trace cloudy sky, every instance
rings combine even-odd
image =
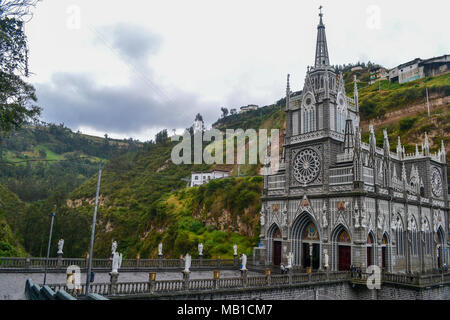
[[[210,126],[220,115],[220,107],[235,108],[249,104],[270,105],[284,95],[286,74],[291,73],[293,91],[302,89],[306,69],[314,60],[319,5],[323,5],[330,59],[332,64],[352,63],[369,60],[390,68],[417,57],[426,58],[450,53],[448,13],[450,9],[450,2],[442,0],[410,1],[347,0],[343,1],[255,0],[179,0],[126,0],[43,0],[36,9],[34,18],[26,26],[30,48],[30,68],[34,74],[30,80],[36,87],[40,104],[43,108],[42,121],[62,123],[74,130],[101,136],[105,133],[116,138],[133,138],[146,141],[154,138],[155,133],[163,128],[181,130],[191,125],[196,113],[200,112]]]

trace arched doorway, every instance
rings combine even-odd
[[[320,240],[319,236],[318,231],[315,225],[311,221],[304,229],[302,237],[302,266],[306,267],[310,267],[314,270],[320,269]]]
[[[282,235],[280,230],[276,224],[274,224],[269,230],[269,239],[268,243],[269,245],[268,256],[271,261],[273,265],[278,266],[281,264],[282,246]]]
[[[366,268],[374,264],[374,238],[372,233],[369,233],[367,240],[367,244],[366,262],[367,263]]]
[[[384,235],[383,233],[381,248],[381,266],[383,270],[385,270],[387,269],[388,257],[388,248],[387,250],[388,242],[388,238],[386,232]]]
[[[332,238],[334,243],[334,249],[335,257],[334,261],[335,267],[338,271],[345,271],[350,270],[351,260],[351,239],[349,234],[347,230],[343,225],[339,225],[339,226],[335,228]]]
[[[294,264],[299,265],[306,269],[310,267],[314,270],[320,269],[321,261],[320,233],[317,224],[309,213],[304,212],[294,221],[291,234],[292,246],[292,250],[294,254]]]

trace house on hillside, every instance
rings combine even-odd
[[[400,65],[394,68],[389,71],[389,80],[394,83],[405,83],[419,79],[431,76],[435,76],[443,74],[450,71],[450,55],[445,55],[436,57],[425,60],[418,58]]]
[[[215,170],[204,172],[192,172],[191,175],[191,181],[190,186],[192,187],[201,185],[207,183],[211,180],[219,179],[227,177],[229,177],[229,171],[215,169]]]
[[[387,80],[389,76],[388,70],[382,67],[377,67],[379,68],[372,69],[370,73],[370,77],[369,84],[373,84],[378,81],[385,80]]]
[[[251,104],[247,106],[242,106],[240,109],[240,113],[242,113],[254,110],[258,110],[259,106],[257,105]]]

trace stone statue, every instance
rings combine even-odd
[[[117,241],[113,241],[111,251],[112,249],[112,254],[114,257],[115,252],[116,254],[117,246]]]
[[[367,217],[364,207],[361,210],[361,225],[363,228],[367,227],[367,222],[368,224]]]
[[[234,256],[237,256],[237,248],[238,248],[236,244],[234,244],[233,247],[234,252]]]
[[[185,254],[187,255],[182,259],[185,261],[185,267],[183,271],[185,273],[190,273],[190,270],[189,270],[191,266],[191,256],[189,254]]]
[[[198,247],[199,256],[202,256],[203,254],[203,245],[204,244],[200,243],[199,242]]]
[[[360,216],[359,218],[359,211],[357,203],[356,202],[354,211],[355,215],[355,218],[354,216],[355,222],[355,228],[359,228],[360,227],[359,220]]]
[[[58,242],[58,249],[57,254],[61,254],[62,256],[63,252],[64,239],[60,239]]]
[[[328,227],[327,214],[327,208],[325,202],[323,207],[322,214],[322,226],[323,228],[327,228]]]
[[[158,248],[158,255],[161,256],[162,256],[163,252],[162,251],[162,246],[163,248],[162,243],[159,243]]]
[[[288,266],[287,264],[287,269],[291,269],[293,266],[293,264],[294,256],[292,252],[289,252],[288,257],[287,255]]]
[[[119,268],[121,267],[122,259],[122,254],[117,253],[119,252],[114,252],[113,256],[112,267],[112,273],[118,273]]]
[[[242,265],[241,270],[242,271],[243,271],[247,270],[246,266],[247,262],[247,256],[244,254],[242,254],[241,258],[242,262],[241,267]]]
[[[327,270],[329,266],[329,255],[327,253],[327,249],[322,250],[324,251],[324,266]]]
[[[288,213],[287,215],[288,211],[286,203],[281,213],[281,223],[283,227],[286,227],[288,224]]]
[[[384,215],[385,214],[380,213],[378,216],[378,229],[381,230],[383,229]]]

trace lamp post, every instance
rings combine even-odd
[[[93,252],[94,240],[95,233],[96,219],[98,207],[98,203],[100,187],[102,170],[101,164],[100,162],[99,169],[97,186],[96,195],[94,213],[93,218],[91,234],[90,247],[88,263],[86,278],[86,284],[85,293],[86,297],[89,294],[90,284],[91,273],[92,261]]]
[[[48,243],[47,254],[45,262],[45,268],[43,285],[47,284],[46,283],[47,271],[47,267],[49,258],[50,250],[52,235],[55,212],[52,212],[51,215],[51,222],[49,238]]]

